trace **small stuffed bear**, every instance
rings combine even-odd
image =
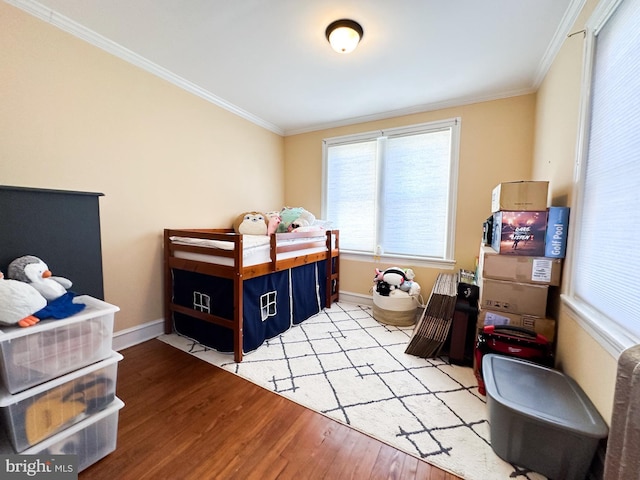
[[[259,212],[245,212],[238,216],[233,224],[233,228],[236,233],[254,235],[267,235],[269,224],[268,220],[264,214]]]

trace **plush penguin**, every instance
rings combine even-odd
[[[72,286],[72,282],[64,277],[54,277],[45,262],[37,257],[31,255],[27,255],[16,259],[8,266],[8,277],[12,279],[27,283],[37,290],[48,302],[59,298],[67,293],[67,289]]]
[[[254,235],[267,235],[269,224],[268,220],[264,214],[259,212],[245,212],[237,217],[233,225],[233,228],[236,233]]]
[[[29,327],[36,324],[40,319],[32,315],[47,306],[46,299],[34,288],[30,285],[26,283],[14,280],[4,279],[4,274],[0,271],[0,324],[11,326]]]

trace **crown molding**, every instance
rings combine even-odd
[[[536,92],[536,88],[527,88],[503,92],[498,94],[488,95],[480,95],[454,99],[446,101],[419,105],[397,110],[383,112],[370,115],[350,118],[322,124],[312,125],[298,129],[284,130],[284,136],[289,136],[323,130],[369,122],[422,113],[450,108],[454,108],[472,104],[504,99],[512,97],[530,94]]]
[[[575,23],[587,0],[572,0],[563,17],[542,59],[534,76],[533,88],[536,90],[539,88],[543,81],[568,35],[571,29]]]
[[[282,129],[230,103],[199,86],[175,74],[169,70],[154,63],[97,33],[58,13],[32,0],[5,0],[5,2],[80,39],[101,49],[125,61],[173,84],[178,87],[249,121],[278,135],[285,134]]]

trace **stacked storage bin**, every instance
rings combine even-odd
[[[3,328],[0,332],[0,369],[2,384],[0,388],[0,415],[3,433],[0,443],[0,454],[73,454],[78,456],[77,471],[81,471],[115,450],[119,410],[124,404],[115,395],[118,363],[123,357],[112,349],[114,315],[119,308],[89,296],[79,296],[73,301],[87,305],[81,312],[62,320],[45,320],[29,328]]]
[[[543,336],[552,344],[555,340],[556,321],[547,317],[547,310],[549,287],[560,285],[562,262],[565,252],[568,209],[561,207],[547,207],[548,182],[523,181],[499,184],[492,192],[492,214],[479,252],[477,274],[480,291],[480,311],[478,317],[478,330],[487,325],[523,327]],[[483,388],[479,362],[476,360],[474,367],[482,394]],[[559,214],[563,223],[559,225],[556,218]]]

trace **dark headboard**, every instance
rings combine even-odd
[[[73,282],[72,291],[80,295],[85,294],[104,300],[103,285],[101,239],[99,209],[99,197],[104,194],[94,193],[4,186],[0,186],[0,268],[6,275],[8,264],[14,259],[24,255],[34,255],[40,258],[48,265],[54,276],[66,277]]]

